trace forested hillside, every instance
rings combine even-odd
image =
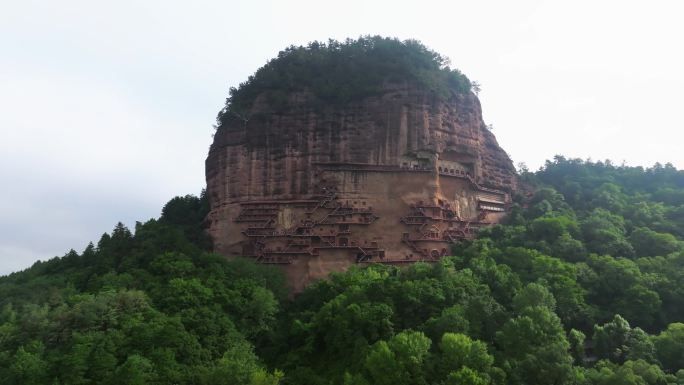
[[[329,280],[317,282],[292,300],[288,297],[281,273],[276,269],[242,260],[228,261],[212,253],[200,226],[207,209],[204,197],[177,197],[166,204],[159,219],[137,224],[133,232],[121,224],[80,253],[74,251],[0,279],[0,379],[2,384],[396,384],[684,384],[684,172],[662,164],[646,169],[557,157],[536,173],[524,172],[521,177],[535,192],[518,197],[507,222],[481,231],[477,240],[455,247],[453,255],[433,264],[418,263],[407,267],[376,265],[330,276]]]

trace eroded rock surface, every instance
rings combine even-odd
[[[206,163],[207,193],[211,208],[208,218],[209,229],[217,252],[230,256],[250,256],[263,263],[275,263],[283,266],[294,289],[299,290],[314,279],[323,278],[331,271],[341,271],[356,263],[403,263],[436,259],[449,252],[451,243],[472,235],[478,227],[498,221],[504,214],[516,185],[515,171],[511,161],[483,122],[479,101],[473,93],[460,94],[445,102],[419,88],[406,84],[387,86],[383,94],[341,106],[319,106],[308,93],[291,93],[285,111],[274,112],[266,101],[258,99],[248,116],[234,119],[217,130]]]

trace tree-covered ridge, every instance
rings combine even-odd
[[[291,46],[282,51],[236,88],[230,88],[225,108],[219,113],[217,121],[219,127],[231,119],[245,119],[258,96],[264,95],[268,103],[277,110],[286,107],[288,93],[298,91],[308,91],[323,104],[339,104],[361,99],[379,93],[386,82],[413,82],[443,98],[447,98],[453,93],[465,93],[470,91],[471,83],[459,70],[449,68],[449,60],[415,40],[401,41],[397,39],[377,36],[366,36],[354,40],[348,39],[343,42],[330,40],[326,43],[316,41],[304,46]]]
[[[267,360],[285,371],[288,384],[326,384],[332,378],[334,383],[357,384],[393,383],[422,384],[684,384],[684,295],[684,252],[681,241],[684,218],[678,215],[681,203],[673,199],[684,187],[683,173],[670,166],[656,166],[649,169],[615,166],[607,162],[587,162],[559,157],[538,172],[522,175],[537,188],[532,197],[521,197],[507,223],[483,230],[476,241],[456,247],[453,256],[431,266],[419,264],[404,268],[381,266],[347,272],[312,286],[294,302],[280,330],[290,330],[276,346],[287,346]],[[469,348],[461,348],[459,356],[444,363],[442,343],[444,337],[471,340],[487,348],[479,360],[467,364]]]
[[[557,157],[536,173],[524,172],[522,178],[536,187],[533,195],[519,198],[507,222],[481,231],[477,240],[457,246],[452,256],[432,264],[420,263],[405,267],[374,265],[332,275],[328,280],[317,282],[293,299],[287,298],[280,271],[241,260],[228,261],[207,251],[208,245],[200,227],[207,208],[203,197],[176,197],[165,206],[159,219],[138,224],[132,233],[122,224],[81,253],[73,252],[0,279],[0,380],[5,384],[287,384],[305,385],[424,384],[483,384],[684,385],[684,215],[684,173],[668,165],[646,169]]]
[[[110,234],[104,234],[96,246],[91,244],[80,254],[72,250],[63,257],[37,263],[29,269],[0,278],[0,384],[276,384],[281,374],[267,371],[254,352],[253,342],[272,327],[281,301],[285,298],[284,280],[279,271],[240,260],[229,262],[222,257],[206,251],[207,242],[200,226],[206,211],[206,200],[190,196],[173,198],[164,208],[160,219],[136,224],[135,234],[119,223]]]

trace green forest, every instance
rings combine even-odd
[[[237,87],[231,87],[224,108],[217,116],[217,128],[233,120],[248,120],[255,101],[259,98],[274,112],[284,111],[288,106],[288,95],[294,92],[308,92],[314,97],[310,103],[319,107],[340,105],[381,93],[383,86],[389,83],[409,81],[433,93],[438,99],[447,99],[453,95],[469,93],[474,84],[458,70],[449,68],[449,60],[416,40],[405,40],[376,36],[363,36],[356,39],[348,39],[342,42],[331,39],[327,43],[315,41],[305,46],[291,46],[282,51]]]
[[[651,385],[684,384],[684,173],[667,164],[643,168],[557,157],[536,172],[523,171],[520,178],[535,192],[518,196],[506,223],[485,228],[475,240],[457,245],[450,256],[432,264],[420,263],[401,268],[379,264],[331,275],[329,279],[315,283],[293,299],[288,294],[280,270],[241,259],[229,261],[213,253],[201,225],[208,208],[204,196],[173,197],[163,208],[160,216],[129,229],[120,223],[96,243],[0,279],[0,377],[2,384],[289,384],[293,385],[432,384],[544,384]]]

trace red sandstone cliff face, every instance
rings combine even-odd
[[[480,225],[498,221],[503,214],[516,183],[515,171],[510,160],[482,120],[479,101],[473,93],[455,96],[448,102],[440,101],[428,92],[406,84],[388,86],[383,94],[340,107],[318,107],[306,93],[291,94],[286,112],[274,113],[263,98],[257,101],[246,120],[236,119],[217,131],[206,162],[207,192],[211,208],[208,220],[216,251],[231,256],[241,255],[252,256],[261,262],[283,264],[295,289],[300,289],[312,279],[325,277],[328,272],[347,268],[350,264],[375,262],[396,263],[435,259],[449,251],[449,243],[468,236]]]

